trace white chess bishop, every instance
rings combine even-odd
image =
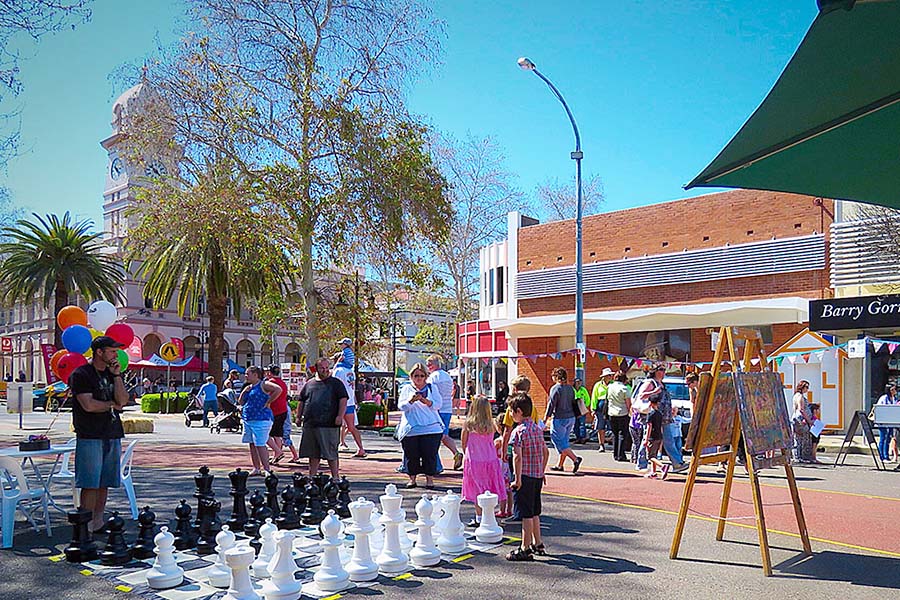
[[[209,582],[213,587],[222,588],[226,588],[230,585],[231,573],[230,569],[225,561],[225,552],[235,546],[235,537],[234,533],[230,531],[230,527],[227,524],[222,526],[222,530],[215,536],[217,557],[216,561],[210,569],[208,573]]]
[[[237,546],[225,552],[225,559],[232,572],[231,581],[227,592],[221,600],[261,600],[259,596],[254,589],[250,576],[250,567],[254,559],[254,549],[249,546]]]
[[[274,525],[271,518],[267,518],[265,523],[259,527],[259,531],[261,546],[259,554],[251,567],[254,576],[258,578],[265,578],[269,577],[269,565],[274,557],[276,550],[276,545],[274,536],[277,531],[277,526]]]
[[[466,540],[464,534],[464,527],[459,518],[459,510],[461,501],[461,497],[449,490],[441,500],[446,517],[445,524],[440,536],[437,541],[437,545],[443,553],[450,554],[459,554],[465,551],[467,546]]]
[[[482,511],[482,519],[480,524],[474,533],[477,541],[484,543],[498,543],[502,540],[503,534],[503,529],[498,524],[496,520],[495,509],[498,503],[499,499],[497,495],[489,491],[485,492],[477,496],[477,502]]]
[[[342,523],[335,514],[334,510],[329,510],[327,515],[320,524],[320,528],[323,538],[320,544],[323,549],[323,554],[319,568],[314,575],[313,579],[317,587],[324,592],[336,592],[347,588],[350,580],[349,575],[342,565],[339,552],[342,542]]]
[[[163,589],[175,587],[181,584],[184,579],[184,570],[176,562],[174,556],[174,535],[168,531],[168,527],[164,526],[154,538],[156,558],[152,567],[147,574],[147,584],[154,589]]]
[[[384,540],[381,551],[375,560],[379,567],[381,572],[389,574],[401,573],[408,568],[408,557],[403,551],[400,540],[400,530],[405,521],[405,514],[401,507],[403,497],[397,494],[397,487],[393,484],[388,484],[385,489],[385,494],[379,497],[382,508],[382,516],[379,521],[385,525]],[[402,535],[406,535],[405,530]]]
[[[296,600],[300,595],[302,582],[295,579],[295,573],[297,569],[293,556],[293,544],[296,534],[290,530],[282,530],[275,533],[276,553],[268,567],[272,579],[262,582],[262,594],[265,600]]]
[[[346,568],[350,580],[356,582],[370,581],[376,579],[378,574],[378,566],[372,558],[370,543],[370,536],[376,530],[371,521],[375,504],[361,497],[348,505],[353,521],[347,531],[354,536],[354,545],[352,557]]]
[[[415,509],[418,517],[416,524],[418,528],[416,545],[410,552],[409,557],[414,566],[419,567],[433,566],[439,563],[441,559],[441,551],[435,546],[432,534],[432,528],[434,524],[432,517],[434,506],[427,495],[423,495],[421,499],[416,505]]]

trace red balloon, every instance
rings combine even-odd
[[[68,352],[61,357],[57,363],[57,371],[62,381],[68,382],[69,378],[74,370],[83,365],[87,365],[87,359],[81,354],[72,352]]]
[[[128,325],[124,323],[115,323],[107,328],[104,334],[127,347],[132,343],[134,336],[133,329]]]

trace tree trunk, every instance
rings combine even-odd
[[[62,349],[62,342],[61,338],[62,332],[56,317],[61,309],[68,305],[68,293],[63,280],[59,279],[55,283],[54,306],[54,311],[52,315],[54,326],[54,344],[57,350]]]
[[[319,323],[317,311],[318,305],[318,299],[315,287],[314,271],[312,264],[312,235],[304,235],[301,240],[301,255],[300,259],[301,273],[301,283],[306,311],[307,361],[314,364],[319,356]]]
[[[224,371],[222,367],[224,348],[224,333],[227,311],[227,298],[223,296],[209,296],[208,301],[209,329],[209,352],[208,356],[209,374],[213,376],[218,389],[223,389]]]

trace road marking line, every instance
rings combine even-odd
[[[474,555],[470,553],[471,554],[465,554],[452,559],[452,562],[457,563],[467,560],[474,557]]]
[[[133,588],[129,586],[125,585],[116,585],[115,589],[120,592],[126,592],[124,593],[130,592],[134,589]]]
[[[397,581],[402,580],[409,579],[413,576],[412,575],[411,573],[406,573],[393,577],[393,580]]]

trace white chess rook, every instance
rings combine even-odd
[[[295,573],[297,569],[293,556],[293,542],[296,535],[292,530],[283,530],[275,533],[276,553],[268,568],[271,575],[271,579],[262,583],[262,594],[266,600],[295,600],[299,597],[302,585],[301,581],[295,579]]]
[[[461,497],[450,490],[446,494],[442,499],[443,508],[447,517],[441,534],[437,541],[437,545],[443,553],[450,554],[459,554],[465,551],[467,546],[464,534],[464,527],[459,518],[459,512]]]
[[[209,583],[214,587],[221,588],[225,588],[229,587],[231,578],[231,571],[225,560],[225,552],[235,546],[235,536],[228,525],[222,525],[222,530],[215,536],[217,557],[216,561],[208,573]]]
[[[439,563],[441,559],[441,551],[435,546],[432,534],[432,528],[434,524],[432,517],[434,506],[427,495],[423,495],[415,508],[418,519],[416,523],[418,530],[417,540],[415,546],[410,552],[410,559],[414,566],[419,567],[433,566]]]
[[[380,521],[385,526],[383,547],[380,553],[375,559],[382,573],[393,574],[400,573],[408,568],[408,557],[403,551],[400,540],[400,529],[405,521],[405,514],[401,507],[403,497],[397,494],[397,487],[393,484],[387,484],[385,495],[379,496],[383,513]]]
[[[350,580],[349,575],[342,565],[339,551],[342,544],[342,523],[335,514],[334,510],[329,510],[327,515],[320,525],[320,530],[324,539],[319,543],[323,549],[323,553],[320,565],[313,578],[316,585],[322,592],[336,592],[347,588]]]
[[[176,562],[174,556],[174,535],[169,532],[168,527],[163,526],[160,532],[154,538],[156,558],[152,567],[147,574],[147,584],[154,589],[165,589],[181,585],[184,579],[184,570]]]
[[[252,571],[254,576],[258,578],[266,578],[270,576],[269,565],[274,557],[276,550],[276,545],[274,535],[277,531],[277,526],[274,525],[271,518],[267,518],[265,523],[261,526],[259,530],[261,545],[258,557],[252,564]]]
[[[477,541],[484,543],[498,543],[502,540],[503,534],[503,530],[498,524],[496,520],[495,509],[498,503],[499,499],[497,495],[489,491],[485,492],[477,496],[477,502],[482,511],[481,523],[474,533]]]
[[[346,568],[350,580],[356,582],[370,581],[376,579],[378,574],[378,566],[372,558],[369,538],[376,528],[371,521],[372,514],[375,504],[361,497],[348,505],[353,521],[347,531],[354,536],[354,545],[352,557]]]
[[[261,600],[259,595],[254,590],[250,576],[250,566],[254,559],[254,549],[249,546],[240,546],[226,551],[225,556],[226,562],[230,568],[232,574],[229,588],[222,600]]]

